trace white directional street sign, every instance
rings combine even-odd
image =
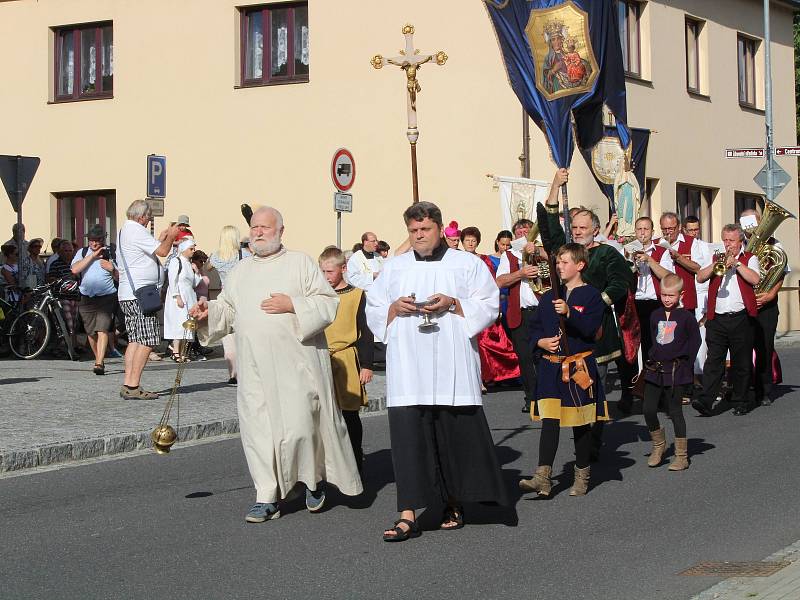
[[[726,149],[726,158],[730,159],[735,158],[759,158],[765,156],[765,148],[733,148],[731,149]]]
[[[773,187],[771,199],[774,199],[785,187],[791,180],[790,175],[776,163],[773,160]],[[754,178],[755,182],[767,195],[770,199],[770,191],[768,186],[767,175],[768,164],[765,164]]]

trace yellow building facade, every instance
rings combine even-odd
[[[482,1],[360,3],[355,0],[316,0],[245,5],[227,0],[160,1],[84,0],[0,0],[0,44],[4,93],[0,94],[0,153],[41,156],[41,165],[22,208],[28,237],[81,237],[95,221],[111,229],[121,224],[128,203],[146,195],[146,156],[151,153],[167,156],[167,193],[164,218],[156,218],[157,230],[184,213],[201,247],[213,251],[222,225],[233,224],[245,232],[240,203],[275,205],[285,215],[285,244],[313,255],[337,240],[330,163],[335,149],[348,147],[356,161],[353,212],[342,214],[342,246],[349,247],[368,229],[395,247],[405,237],[401,213],[412,202],[409,149],[406,139],[405,77],[395,66],[376,71],[369,65],[373,54],[394,55],[404,44],[401,28],[408,21],[416,26],[415,44],[425,52],[445,51],[450,58],[444,66],[426,65],[419,70],[419,181],[421,198],[440,204],[446,219],[480,227],[484,239],[478,251],[488,252],[501,223],[497,194],[486,174],[519,176],[522,120],[519,103],[508,85],[497,42]],[[726,148],[764,146],[764,53],[761,0],[630,0],[619,3],[627,60],[628,125],[653,129],[647,159],[647,210],[654,216],[667,209],[700,216],[712,240],[762,193],[752,179],[765,159],[725,159]],[[796,144],[792,16],[798,2],[773,2],[771,24],[776,146]],[[794,269],[781,296],[781,330],[800,329],[797,283],[800,270],[798,220],[788,220],[777,231]],[[571,202],[597,208],[603,220],[608,207],[582,158],[575,152],[570,183]],[[550,181],[554,170],[542,134],[531,126],[531,178]],[[798,215],[797,158],[780,156],[777,161],[793,178],[776,201]],[[0,206],[0,231],[9,232],[17,217],[7,201]]]

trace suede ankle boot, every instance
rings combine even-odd
[[[538,466],[533,477],[529,479],[524,479],[520,480],[519,485],[520,489],[527,492],[533,491],[539,495],[546,497],[550,495],[552,487],[552,482],[551,477],[552,467],[547,465]]]
[[[688,447],[687,438],[676,438],[675,440],[674,447],[675,451],[673,460],[669,467],[669,471],[678,471],[688,469],[689,465],[688,456]]]
[[[587,494],[589,485],[590,473],[590,467],[580,468],[576,466],[574,469],[575,476],[574,483],[569,493],[570,496],[582,496]]]
[[[666,444],[665,433],[663,429],[659,429],[654,431],[649,432],[652,440],[652,447],[648,463],[648,467],[658,467],[662,462],[664,453],[666,449]]]

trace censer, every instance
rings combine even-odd
[[[183,373],[186,367],[190,344],[193,340],[197,325],[195,318],[190,316],[183,324],[184,336],[179,343],[179,360],[174,382],[161,419],[150,435],[155,451],[159,454],[167,454],[178,439],[178,435],[176,430],[179,426],[180,411],[179,390]],[[172,427],[169,422],[173,406],[176,406],[176,428]]]

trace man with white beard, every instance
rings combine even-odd
[[[280,516],[279,500],[285,499],[298,481],[306,485],[306,507],[313,512],[321,509],[325,500],[324,481],[335,484],[344,495],[359,495],[363,490],[344,420],[333,396],[331,365],[324,330],[334,320],[339,301],[337,295],[324,278],[316,262],[305,254],[288,250],[280,244],[284,228],[281,213],[270,207],[262,207],[253,212],[250,223],[250,246],[253,256],[242,259],[227,276],[224,289],[215,301],[199,301],[190,313],[198,320],[198,335],[203,346],[218,340],[235,330],[237,355],[239,364],[237,398],[242,443],[250,472],[256,488],[256,503],[245,516],[247,522],[262,522]]]

